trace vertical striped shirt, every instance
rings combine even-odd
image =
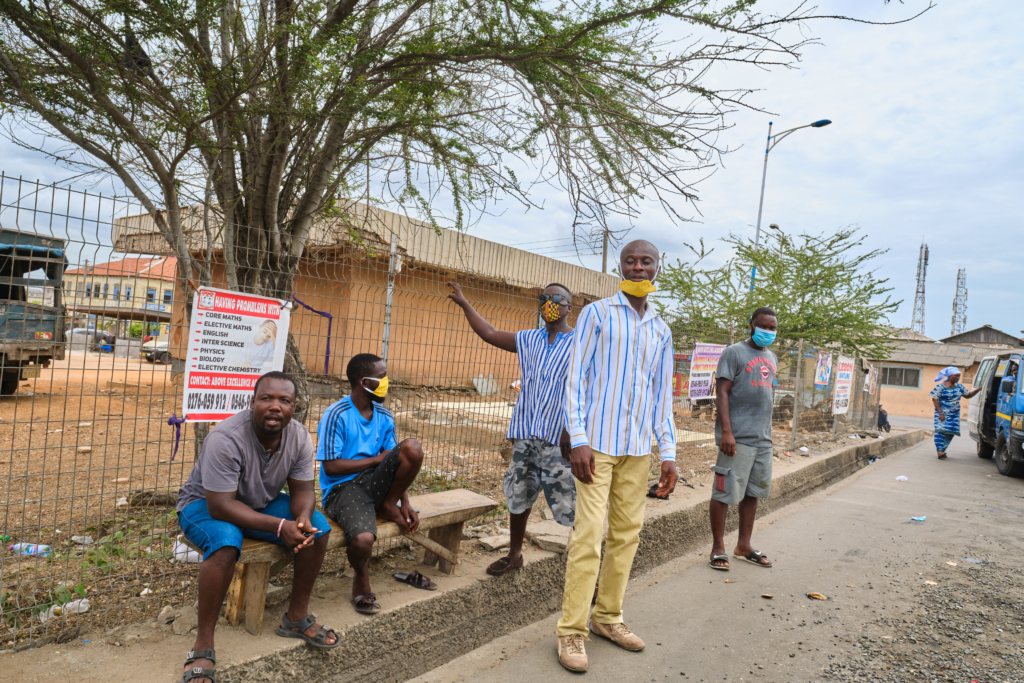
[[[562,430],[566,428],[565,411],[566,382],[572,345],[573,332],[557,333],[554,344],[548,344],[548,331],[542,328],[517,332],[515,338],[520,369],[521,387],[506,437],[510,439],[541,439],[556,446],[559,442]]]
[[[675,460],[675,435],[672,410],[673,343],[670,329],[649,304],[642,319],[630,305],[624,293],[620,292],[613,297],[595,302],[584,307],[577,322],[567,384],[567,417],[572,446],[589,445],[593,449],[612,456],[631,455],[642,456],[651,453],[652,434],[656,438],[662,460]]]

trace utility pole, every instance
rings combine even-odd
[[[602,262],[602,273],[608,273],[608,261],[609,239],[609,231],[607,228],[603,233]]]

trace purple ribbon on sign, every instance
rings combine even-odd
[[[328,320],[328,325],[326,345],[326,351],[324,371],[325,375],[329,374],[330,348],[331,335],[333,320],[332,315],[328,312],[316,310],[302,301],[293,293],[292,299],[294,299],[298,304],[312,312],[327,318]]]
[[[183,418],[179,418],[174,414],[168,419],[167,424],[175,427],[176,431],[174,451],[171,460],[172,462],[178,451],[181,437],[181,425],[187,421]]]

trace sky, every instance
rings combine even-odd
[[[656,206],[646,210],[629,237],[651,240],[671,259],[686,257],[684,244],[703,239],[712,246],[732,232],[753,238],[768,122],[775,122],[773,133],[828,117],[832,126],[796,131],[770,152],[761,229],[774,222],[786,232],[816,234],[852,225],[862,228],[868,248],[889,249],[876,263],[878,276],[889,280],[894,299],[904,301],[889,322],[905,328],[911,325],[919,248],[923,239],[931,251],[926,280],[926,335],[938,339],[949,336],[958,268],[966,268],[968,295],[967,330],[986,324],[1016,335],[1024,328],[1018,281],[1024,252],[1021,200],[1024,196],[1024,134],[1024,98],[1019,87],[1024,79],[1019,33],[1024,7],[1018,0],[982,2],[939,0],[937,6],[915,21],[895,26],[874,26],[835,21],[812,23],[809,33],[823,44],[806,48],[798,68],[771,72],[736,69],[715,75],[721,82],[761,89],[749,102],[771,113],[738,112],[719,143],[736,149],[714,175],[698,185],[700,215],[687,209],[698,222],[675,225]],[[564,198],[552,191],[541,217],[534,211],[526,215],[510,205],[497,221],[488,220],[470,229],[477,236],[578,261],[552,240],[569,236],[571,220]],[[818,12],[878,21],[902,20],[927,6],[927,1],[884,2],[880,0],[821,1]],[[792,0],[757,3],[762,11],[792,7]],[[600,256],[583,257],[582,264],[600,269]],[[716,252],[725,258],[724,244]]]
[[[729,254],[718,241],[732,233],[753,237],[768,121],[776,132],[828,117],[832,126],[798,131],[775,147],[769,160],[762,227],[775,222],[788,234],[831,232],[845,226],[859,226],[866,237],[866,248],[889,250],[876,261],[878,277],[888,278],[895,299],[904,301],[889,322],[902,328],[911,324],[918,251],[923,239],[929,246],[925,333],[934,338],[949,336],[957,269],[966,268],[968,296],[967,330],[986,324],[1016,335],[1024,329],[1019,282],[1024,246],[1020,204],[1024,193],[1024,93],[1024,60],[1019,49],[1024,6],[1019,0],[938,0],[936,7],[914,21],[892,27],[823,20],[810,25],[806,33],[822,43],[805,48],[796,69],[767,71],[731,67],[711,74],[712,84],[758,88],[748,102],[771,113],[741,111],[732,115],[718,145],[734,148],[715,173],[698,184],[699,213],[689,206],[678,207],[695,221],[675,225],[658,206],[646,207],[629,237],[652,240],[671,259],[686,258],[685,244],[703,239],[723,261]],[[544,210],[525,212],[510,201],[469,229],[476,236],[580,263],[561,246],[571,233],[571,212],[560,188],[535,188]],[[820,0],[819,14],[843,14],[873,21],[892,21],[908,17],[927,6],[927,0]],[[43,157],[0,140],[1,167],[6,174],[50,182],[66,179],[70,174]],[[790,10],[799,0],[762,0],[757,6],[763,12]],[[583,257],[582,264],[600,270],[600,255]]]

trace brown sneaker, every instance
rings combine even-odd
[[[579,672],[586,672],[588,669],[588,661],[585,649],[584,642],[589,639],[580,634],[572,634],[565,636],[558,636],[558,644],[557,648],[559,661],[562,666],[570,671]]]
[[[607,624],[602,624],[592,620],[590,626],[592,632],[596,635],[610,640],[620,647],[627,650],[636,652],[641,651],[645,648],[645,643],[637,636],[630,631],[623,623]]]

